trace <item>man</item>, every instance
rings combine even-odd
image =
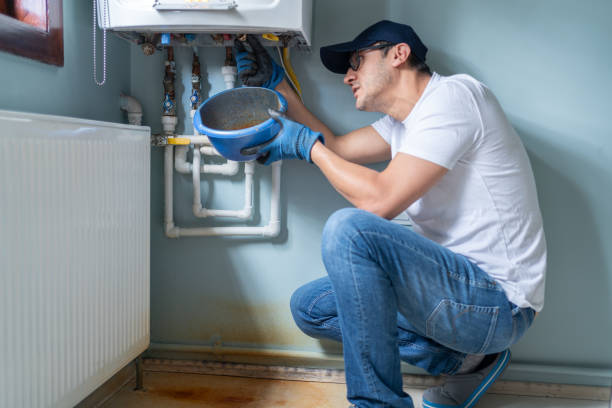
[[[386,116],[371,125],[338,137],[307,110],[284,79],[281,71],[257,42],[251,37],[252,53],[238,45],[236,55],[241,77],[246,84],[268,86],[281,92],[289,101],[288,118],[272,113],[284,127],[275,141],[259,150],[265,163],[296,157],[316,164],[336,190],[356,207],[335,212],[326,223],[322,239],[322,256],[328,275],[298,289],[291,298],[291,309],[297,325],[308,335],[342,341],[346,373],[348,400],[356,407],[413,407],[411,398],[402,391],[400,359],[437,375],[446,375],[444,385],[424,391],[423,407],[472,407],[507,366],[510,356],[508,348],[523,335],[543,305],[546,246],[533,176],[525,150],[490,90],[467,74],[444,77],[430,71],[425,62],[427,49],[410,26],[382,20],[366,29],[352,41],[320,48],[322,63],[332,72],[344,74],[344,83],[351,87],[358,110],[383,112]],[[405,210],[414,224],[413,230],[389,221]],[[360,164],[391,160],[381,173]]]

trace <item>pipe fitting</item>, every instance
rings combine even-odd
[[[130,95],[120,94],[120,109],[127,112],[128,118],[128,123],[132,125],[136,125],[140,126],[142,121],[142,107],[138,100]]]
[[[167,237],[172,238],[179,238],[180,236],[180,228],[175,226],[173,223],[167,223],[165,227],[165,233]]]
[[[280,234],[280,220],[271,220],[269,224],[268,225],[264,227],[264,230],[262,235],[265,237],[278,237]]]
[[[253,207],[251,206],[247,207],[246,207],[241,210],[238,211],[236,217],[239,219],[245,220],[251,218],[253,210]]]
[[[175,134],[175,130],[177,125],[177,117],[175,116],[166,115],[162,115],[161,121],[163,130],[166,135],[171,135]]]
[[[175,162],[175,167],[176,171],[180,173],[185,174],[191,173],[192,169],[192,164],[187,161],[187,157],[188,147],[186,146],[177,146],[175,150],[174,158]]]
[[[222,67],[222,73],[226,87],[226,89],[230,89],[234,88],[237,74],[237,66],[226,65]]]

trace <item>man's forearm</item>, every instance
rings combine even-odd
[[[385,203],[382,198],[384,186],[380,181],[380,173],[367,167],[347,161],[342,158],[322,144],[317,141],[311,151],[311,159],[320,169],[328,180],[337,191],[356,207],[366,210],[383,217],[389,217],[388,210],[380,205]]]
[[[312,147],[310,156],[312,160],[320,169],[335,189],[356,207],[373,213],[387,219],[393,218],[421,197],[447,173],[448,169],[432,162],[408,154],[398,153],[394,159],[390,161],[384,171],[379,172],[358,164],[346,160],[317,142]]]

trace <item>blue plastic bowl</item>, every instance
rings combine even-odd
[[[273,90],[259,87],[239,87],[220,92],[204,101],[200,106],[194,116],[193,123],[198,132],[207,136],[217,151],[227,159],[237,161],[249,161],[255,159],[258,155],[242,155],[241,149],[261,144],[275,137],[280,130],[280,126],[268,113],[268,107],[283,112],[287,110],[287,102],[281,94]]]

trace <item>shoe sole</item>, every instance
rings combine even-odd
[[[505,350],[495,366],[489,373],[482,382],[467,399],[465,403],[461,405],[449,405],[437,404],[423,399],[423,408],[472,408],[482,396],[501,374],[507,366],[510,359],[510,350]]]

